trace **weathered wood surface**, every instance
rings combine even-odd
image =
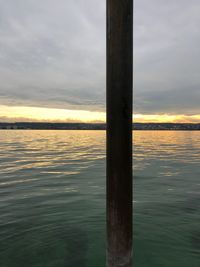
[[[132,176],[132,104],[133,48],[133,0],[107,0],[107,267],[128,267],[132,266]]]

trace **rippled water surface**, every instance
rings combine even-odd
[[[105,131],[7,131],[1,130],[0,135],[0,267],[105,267]],[[200,267],[200,167],[200,132],[182,132],[136,131],[134,135],[134,267]]]

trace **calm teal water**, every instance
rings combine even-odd
[[[0,267],[105,267],[105,132],[101,131],[6,131],[2,130],[0,134]],[[200,132],[149,132],[134,132],[134,256],[134,267],[200,267],[200,136]]]

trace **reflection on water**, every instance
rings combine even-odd
[[[0,131],[0,167],[1,171],[0,186],[0,267],[31,266],[51,267],[104,266],[105,253],[104,238],[105,198],[105,132],[69,131]]]
[[[200,149],[200,132],[175,132],[171,131],[167,132],[150,131],[148,132],[134,132],[134,139],[134,197],[137,202],[134,208],[135,249],[134,266],[146,267],[147,266],[166,266],[168,267],[185,266],[200,267],[200,229],[199,225],[200,217],[200,171],[199,167],[200,161],[199,157]]]
[[[0,266],[5,267],[50,267],[101,267],[105,266],[105,131],[6,131],[2,130],[0,136]],[[200,267],[200,195],[199,191],[200,185],[199,155],[200,151],[200,132],[176,132],[136,131],[134,135],[134,267],[175,267],[180,266]]]

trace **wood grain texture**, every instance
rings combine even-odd
[[[107,0],[107,267],[132,267],[132,177],[132,108],[133,64],[133,0]]]

